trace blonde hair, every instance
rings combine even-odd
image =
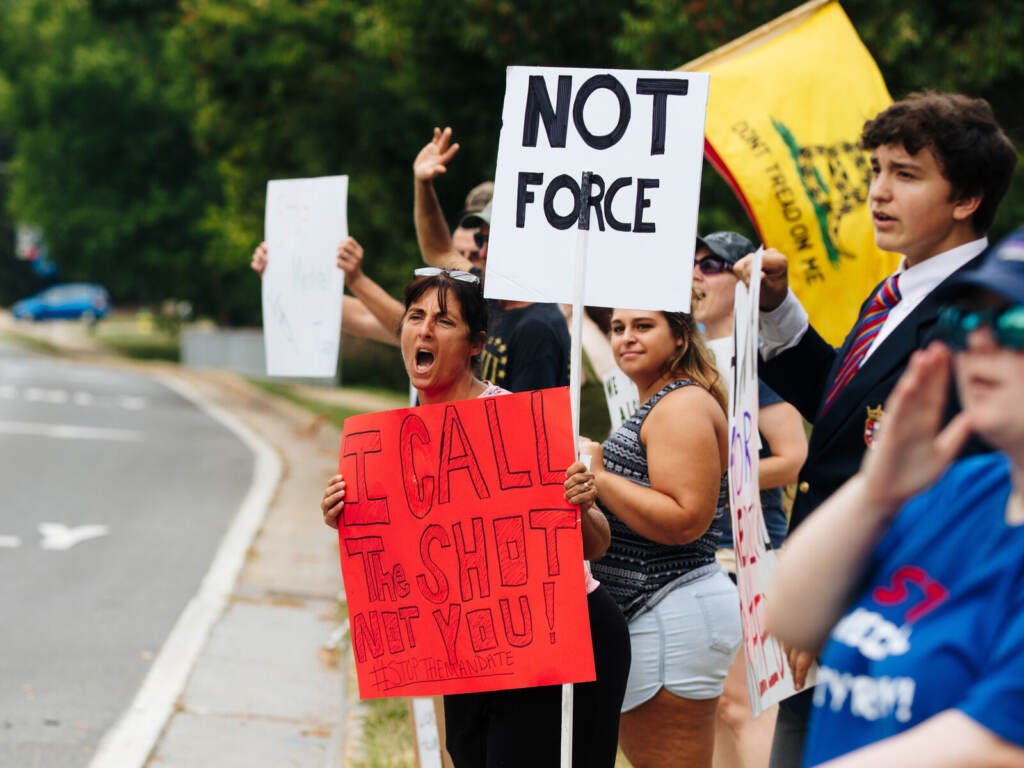
[[[664,368],[664,373],[675,379],[688,378],[709,392],[728,417],[728,395],[722,378],[714,362],[714,358],[703,342],[692,315],[687,313],[662,311],[671,333],[683,342],[676,354],[668,362]]]

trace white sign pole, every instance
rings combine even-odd
[[[574,440],[576,447],[576,455],[579,456],[579,432],[582,377],[582,347],[584,304],[584,291],[587,257],[587,230],[581,225],[577,232],[574,269],[570,361],[570,397]],[[562,685],[561,742],[561,768],[571,768],[573,759],[572,750],[573,738],[574,689],[571,683]],[[590,184],[590,172],[584,172],[582,176],[585,186]]]
[[[433,699],[429,697],[413,697],[411,701],[418,759],[418,768],[442,768],[440,736],[436,719]]]
[[[570,393],[573,433],[578,455],[579,441],[580,404],[582,380],[582,335],[584,307],[583,300],[583,286],[586,263],[587,231],[580,228],[577,237],[574,288],[574,297],[572,307],[572,314],[570,360]]]

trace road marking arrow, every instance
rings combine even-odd
[[[43,538],[41,545],[42,549],[57,550],[66,550],[83,541],[107,535],[109,531],[108,527],[104,525],[91,524],[72,528],[66,525],[59,523],[44,522],[39,524],[38,529]]]

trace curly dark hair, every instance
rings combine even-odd
[[[993,111],[986,100],[957,94],[926,91],[913,93],[889,106],[864,125],[861,138],[864,149],[872,150],[883,145],[900,144],[912,155],[925,148],[930,149],[947,180],[952,184],[952,200],[981,195],[982,201],[972,217],[972,225],[978,235],[984,234],[992,224],[998,207],[1009,186],[1017,160],[1017,154],[1013,144],[996,121]]]

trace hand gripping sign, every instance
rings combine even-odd
[[[567,388],[446,403],[352,417],[345,421],[339,467],[346,480],[346,500],[339,526],[339,543],[350,618],[350,630],[361,698],[438,695],[595,680],[586,595],[579,508],[564,500],[565,469],[573,461],[573,441]]]

